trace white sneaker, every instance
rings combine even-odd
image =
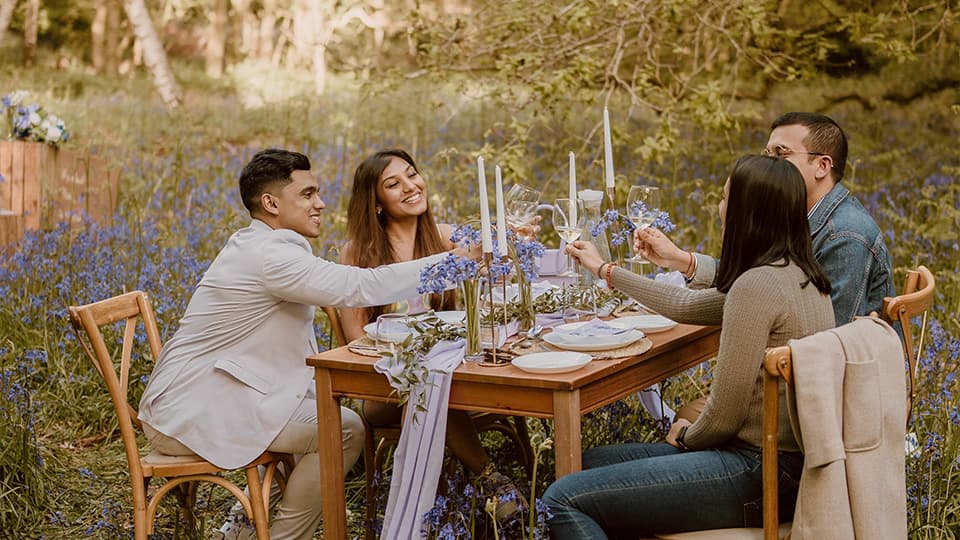
[[[256,540],[256,529],[251,525],[230,519],[228,520],[221,528],[212,532],[208,540]]]

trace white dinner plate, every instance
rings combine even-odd
[[[380,339],[384,341],[396,342],[397,343],[402,342],[408,336],[414,333],[414,329],[407,327],[396,327],[384,332]],[[364,326],[363,328],[367,336],[372,340],[377,341],[377,323],[374,321]]]
[[[590,355],[577,352],[541,352],[517,356],[510,362],[519,369],[529,372],[541,374],[562,373],[573,371],[581,368],[589,363],[593,359]]]
[[[623,347],[642,339],[644,335],[642,331],[632,330],[621,334],[602,336],[575,336],[558,332],[551,332],[543,336],[544,341],[554,346],[565,350],[587,352],[608,350]]]
[[[465,323],[465,311],[438,311],[434,313],[440,320],[447,324],[452,324],[456,325]]]
[[[607,322],[612,325],[623,325],[631,327],[649,334],[667,331],[677,326],[677,322],[658,314],[650,314],[646,315],[637,315],[621,317]]]

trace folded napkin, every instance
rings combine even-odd
[[[628,327],[614,326],[600,319],[596,318],[581,325],[571,328],[556,328],[555,331],[562,334],[576,336],[610,336],[622,334],[633,330]]]
[[[546,328],[551,328],[560,325],[564,323],[562,310],[551,313],[537,313],[536,316],[535,323]]]
[[[659,273],[654,277],[654,281],[666,283],[678,287],[687,288],[686,280],[682,273],[678,271],[673,271],[665,273]]]

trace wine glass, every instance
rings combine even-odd
[[[376,332],[374,338],[377,352],[381,355],[388,355],[396,358],[396,347],[401,342],[413,331],[409,326],[409,316],[405,313],[386,313],[378,316],[376,323]]]
[[[653,224],[660,212],[660,188],[654,186],[644,185],[634,185],[630,189],[627,199],[626,208],[626,214],[629,220],[639,229],[643,229],[648,227]],[[643,264],[647,262],[642,256],[636,254],[627,260],[627,262]]]
[[[536,214],[537,209],[541,195],[540,191],[520,184],[514,184],[508,192],[505,198],[505,209],[507,223],[516,230],[523,229]],[[526,238],[530,235],[524,235]]]
[[[555,201],[553,208],[553,221],[554,229],[567,245],[579,239],[582,229],[581,220],[585,214],[582,200],[558,197]],[[572,257],[568,252],[567,257],[567,269],[558,276],[570,277],[579,275],[579,264],[574,271],[574,262]]]

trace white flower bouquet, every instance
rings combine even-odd
[[[7,137],[12,139],[42,142],[55,146],[67,141],[69,137],[64,121],[55,115],[49,113],[36,103],[26,103],[29,92],[22,90],[17,90],[0,98],[0,118],[6,118]]]

